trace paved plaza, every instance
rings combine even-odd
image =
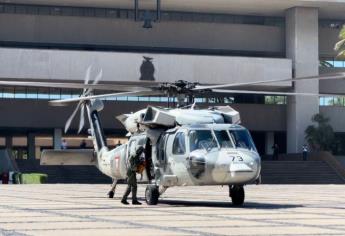
[[[61,236],[74,235],[126,235],[232,235],[345,235],[345,185],[263,185],[246,187],[246,201],[244,207],[233,207],[228,196],[228,188],[219,186],[213,187],[184,187],[168,189],[157,206],[149,206],[144,203],[142,206],[125,206],[120,203],[120,196],[125,189],[125,185],[118,186],[117,193],[114,199],[107,199],[106,194],[111,186],[105,185],[0,185],[0,235],[57,235]],[[143,203],[144,186],[139,185],[139,195]]]

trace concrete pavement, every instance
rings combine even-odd
[[[157,206],[149,206],[144,203],[142,206],[125,206],[120,203],[120,197],[125,190],[125,185],[119,185],[114,199],[109,199],[105,196],[111,186],[105,185],[0,185],[0,235],[127,235],[246,235],[345,235],[345,185],[270,185],[246,186],[246,196],[245,207],[233,207],[228,196],[228,188],[219,186],[213,187],[179,187],[168,189]],[[139,184],[139,196],[143,197],[145,187]]]

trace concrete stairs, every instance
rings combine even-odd
[[[333,168],[323,161],[283,161],[263,161],[261,174],[262,176],[262,184],[345,184],[345,180],[337,174]],[[32,161],[22,160],[17,160],[17,164],[20,171],[24,173],[31,173],[35,172],[48,174],[48,183],[105,183],[109,184],[112,182],[110,178],[104,175],[94,166],[42,166],[39,164],[39,160]]]
[[[262,164],[261,177],[262,175],[262,184],[345,184],[345,180],[337,174],[335,170],[324,161],[263,161]]]
[[[48,175],[48,183],[94,183],[92,184],[105,183],[110,184],[112,179],[102,174],[96,167],[92,166],[42,166],[39,164],[39,160],[32,161],[22,160],[18,160],[17,163],[19,170],[23,173],[44,173]]]

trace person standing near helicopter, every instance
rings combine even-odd
[[[137,184],[136,173],[141,164],[140,157],[144,150],[143,146],[139,146],[136,150],[135,154],[132,154],[129,159],[129,165],[127,171],[127,177],[128,177],[127,181],[128,185],[126,190],[122,198],[121,203],[127,205],[128,205],[127,198],[132,191],[132,204],[135,205],[141,205],[141,204],[137,199]]]

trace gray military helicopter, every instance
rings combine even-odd
[[[206,109],[197,109],[193,100],[195,96],[205,93],[240,93],[286,95],[327,96],[322,94],[241,90],[230,90],[231,87],[277,82],[284,82],[313,79],[336,79],[345,77],[344,73],[330,75],[319,77],[307,77],[295,79],[272,80],[249,83],[242,83],[219,85],[201,85],[180,80],[174,83],[146,84],[140,86],[122,83],[115,86],[103,84],[97,84],[102,76],[102,71],[97,75],[93,83],[89,84],[91,68],[87,70],[84,84],[70,83],[0,81],[0,85],[18,85],[40,87],[83,88],[83,93],[77,98],[49,101],[53,105],[65,105],[72,102],[78,103],[76,108],[66,123],[65,131],[67,131],[73,119],[80,109],[80,115],[79,132],[85,124],[85,108],[90,127],[89,133],[94,145],[94,150],[46,150],[42,152],[41,165],[94,165],[103,173],[113,179],[113,183],[108,194],[110,198],[114,197],[117,181],[126,179],[126,171],[130,155],[134,153],[137,147],[142,145],[145,149],[143,175],[137,175],[138,181],[147,183],[145,197],[147,204],[154,205],[158,203],[159,198],[169,187],[182,186],[229,185],[229,195],[234,205],[243,205],[245,197],[244,185],[260,183],[261,160],[248,130],[240,124],[240,114],[229,106],[219,106]],[[177,107],[170,108],[149,106],[134,113],[117,116],[128,132],[129,138],[128,142],[111,150],[106,145],[106,141],[99,116],[104,106],[101,100],[108,97],[125,96],[148,96],[151,95],[165,95],[177,98]],[[97,95],[92,94],[94,89],[122,91],[121,92]]]

